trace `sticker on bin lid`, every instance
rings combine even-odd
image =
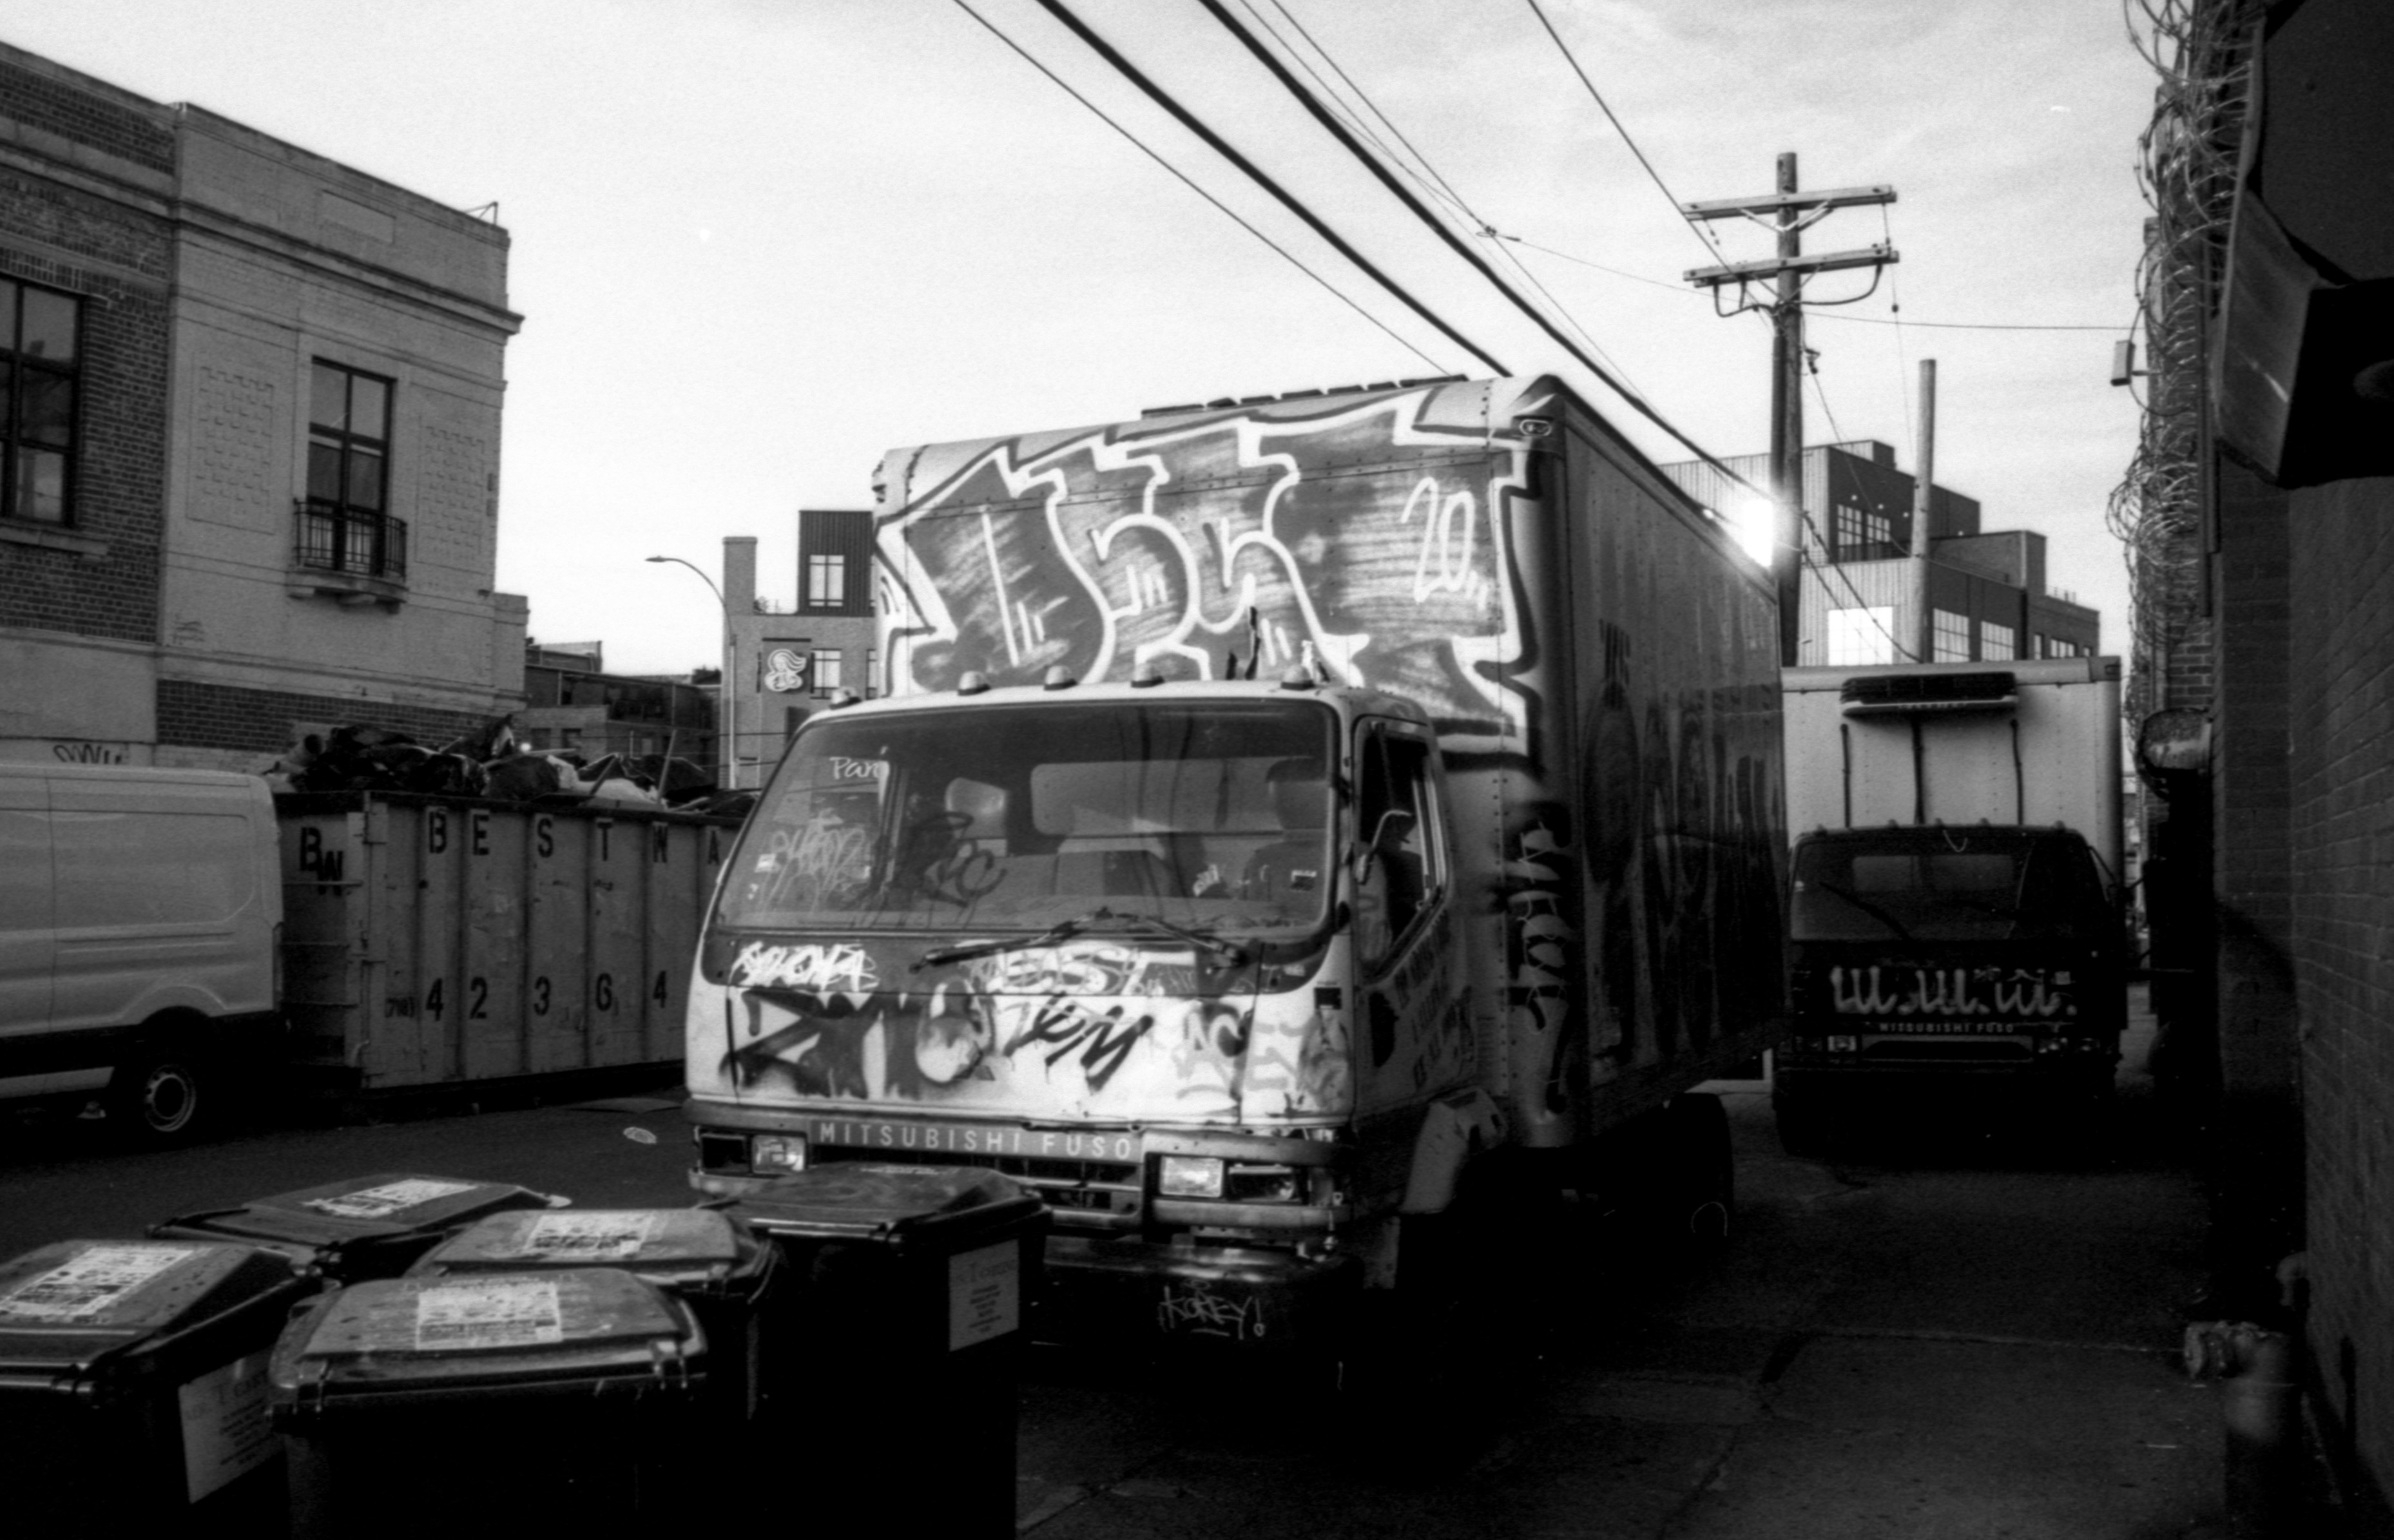
[[[441,1199],[474,1191],[482,1184],[431,1178],[407,1178],[342,1194],[305,1200],[303,1205],[344,1219],[380,1219]]]
[[[552,1278],[501,1277],[429,1284],[415,1296],[414,1339],[416,1350],[480,1349],[548,1345],[562,1342],[563,1331],[558,1281]]]
[[[544,1212],[533,1218],[519,1243],[517,1255],[549,1259],[618,1260],[639,1257],[656,1230],[656,1216],[651,1211]]]
[[[198,1245],[129,1242],[95,1244],[66,1262],[24,1281],[0,1297],[0,1317],[49,1322],[87,1322],[107,1315],[126,1298],[174,1268],[210,1248]]]

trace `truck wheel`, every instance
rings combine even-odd
[[[138,1048],[119,1066],[110,1084],[107,1103],[111,1120],[138,1144],[165,1146],[189,1142],[214,1119],[216,1094],[212,1075],[204,1071],[200,1058],[192,1052],[152,1044]]]
[[[1676,1185],[1675,1218],[1679,1240],[1699,1257],[1709,1257],[1725,1248],[1730,1231],[1735,1203],[1734,1158],[1726,1110],[1717,1095],[1694,1093],[1676,1098],[1667,1108],[1674,1168],[1684,1175]]]

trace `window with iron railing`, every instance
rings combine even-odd
[[[307,497],[299,504],[296,559],[301,567],[399,581],[406,576],[406,524],[388,515],[389,429],[393,384],[387,379],[318,359],[312,365]]]

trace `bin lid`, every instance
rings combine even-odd
[[[581,1268],[365,1281],[326,1295],[293,1320],[272,1355],[270,1392],[280,1403],[439,1391],[525,1388],[632,1377],[688,1385],[691,1364],[704,1353],[704,1336],[689,1311],[653,1283],[618,1268]]]
[[[0,1372],[68,1375],[85,1374],[101,1360],[162,1344],[187,1328],[296,1283],[288,1258],[244,1245],[225,1243],[76,1239],[46,1244],[0,1265]]]
[[[409,1270],[414,1277],[600,1265],[626,1270],[669,1285],[743,1273],[762,1266],[768,1254],[743,1223],[718,1210],[695,1208],[652,1208],[505,1212],[483,1217],[439,1244]]]
[[[1041,1201],[1010,1179],[991,1170],[966,1166],[835,1162],[778,1178],[741,1196],[730,1211],[761,1230],[777,1234],[867,1237],[903,1243],[952,1232],[979,1232],[994,1225],[1045,1212]]]
[[[153,1235],[200,1232],[315,1247],[438,1233],[494,1211],[555,1206],[564,1202],[512,1184],[401,1172],[354,1178],[256,1200],[236,1207],[179,1217],[151,1230]]]

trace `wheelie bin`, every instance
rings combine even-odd
[[[686,1509],[706,1354],[704,1336],[688,1307],[653,1283],[616,1268],[583,1268],[363,1281],[321,1296],[293,1317],[274,1349],[268,1378],[270,1413],[289,1457],[293,1535],[326,1540],[454,1533],[615,1533],[664,1524]]]
[[[565,1206],[567,1201],[509,1184],[417,1174],[379,1174],[331,1182],[226,1208],[183,1215],[150,1228],[150,1236],[232,1242],[282,1252],[301,1269],[339,1283],[399,1276],[429,1248],[461,1227],[493,1212]]]
[[[755,1412],[764,1320],[780,1255],[779,1247],[760,1240],[743,1220],[711,1208],[509,1211],[487,1216],[441,1242],[410,1269],[408,1277],[461,1278],[498,1271],[539,1270],[600,1265],[633,1272],[668,1290],[691,1308],[708,1342],[708,1403],[718,1415],[744,1423]]]
[[[822,1165],[776,1179],[733,1202],[730,1210],[779,1244],[789,1277],[770,1314],[755,1438],[762,1459],[795,1453],[840,1480],[817,1484],[786,1512],[825,1524],[888,1523],[893,1494],[902,1494],[908,1527],[948,1536],[993,1536],[1013,1533],[1019,1364],[1031,1299],[1038,1283],[1048,1212],[1038,1199],[1001,1175],[967,1167],[855,1163]]]
[[[283,1469],[267,1412],[267,1358],[294,1303],[318,1287],[281,1256],[239,1244],[79,1239],[47,1244],[0,1265],[0,1460],[7,1468],[7,1528],[22,1534],[129,1533],[204,1518],[217,1533],[250,1533],[281,1527]]]

